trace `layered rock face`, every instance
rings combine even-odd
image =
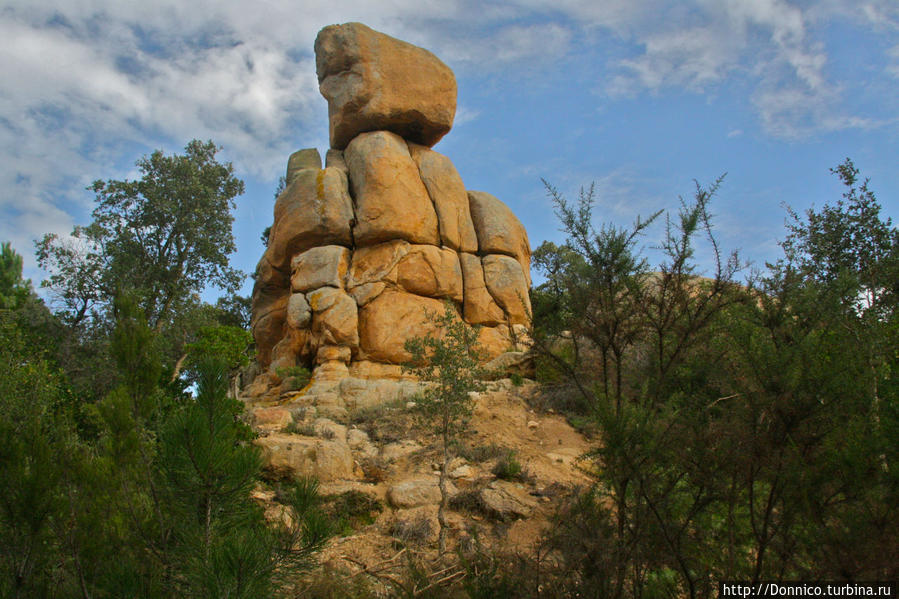
[[[442,312],[444,301],[450,301],[469,324],[483,325],[480,339],[487,356],[494,357],[513,347],[529,320],[530,249],[525,229],[504,203],[486,192],[467,191],[450,159],[430,149],[451,127],[455,110],[456,86],[452,71],[431,53],[357,23],[323,28],[314,44],[320,88],[329,105],[331,144],[324,166],[316,149],[299,150],[289,158],[285,189],[276,201],[268,248],[256,268],[252,325],[262,374],[253,386],[255,395],[269,391],[279,382],[278,369],[299,365],[315,367],[316,377],[352,375],[365,378],[396,372],[409,357],[403,346],[408,339],[433,333],[428,315]]]

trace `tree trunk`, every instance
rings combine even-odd
[[[440,471],[439,486],[441,497],[437,515],[439,527],[438,548],[441,555],[445,553],[446,549],[446,533],[447,525],[445,517],[445,513],[448,502],[448,491],[446,486],[448,465],[449,461],[448,436],[445,432],[443,439],[443,458]]]

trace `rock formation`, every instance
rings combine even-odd
[[[455,111],[456,85],[452,71],[430,52],[377,32],[359,23],[325,27],[314,42],[320,91],[329,103],[330,146],[323,166],[317,149],[294,152],[287,164],[286,187],[277,200],[267,250],[256,268],[252,324],[261,374],[248,391],[257,396],[277,391],[281,369],[301,365],[315,368],[315,379],[394,378],[408,355],[404,348],[405,340],[432,332],[428,314],[440,312],[444,301],[451,301],[468,323],[482,325],[481,340],[485,352],[492,358],[513,347],[527,324],[530,308],[528,300],[530,249],[525,229],[505,204],[488,193],[467,190],[449,158],[429,149],[450,130]]]

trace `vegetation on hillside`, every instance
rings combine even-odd
[[[782,259],[754,270],[719,247],[709,209],[722,181],[698,188],[674,215],[658,213],[627,228],[593,225],[593,188],[572,203],[546,185],[568,239],[562,244],[543,243],[532,258],[544,281],[532,290],[534,348],[545,402],[596,433],[591,487],[570,496],[532,552],[513,554],[475,544],[459,549],[457,567],[465,573],[447,580],[410,560],[408,577],[394,587],[406,596],[655,598],[715,596],[720,580],[896,580],[899,574],[899,233],[849,159],[832,170],[845,187],[842,197],[801,214],[790,208]],[[22,276],[22,257],[5,242],[0,249],[0,481],[0,597],[294,597],[296,576],[316,567],[315,554],[336,530],[314,480],[302,479],[277,490],[290,518],[268,523],[250,493],[259,481],[261,459],[227,382],[251,357],[247,299],[235,295],[241,275],[229,266],[233,199],[244,189],[229,163],[218,163],[214,144],[193,141],[180,156],[154,153],[138,162],[141,180],[96,182],[94,221],[66,238],[47,236],[38,243],[38,261],[48,272],[49,308]],[[445,334],[409,342],[416,373],[435,383],[418,403],[444,446],[441,480],[446,510],[445,471],[479,381],[474,336],[449,310],[435,317]],[[362,596],[375,593],[357,578],[344,580],[325,571],[305,587],[315,597]],[[659,264],[651,264],[639,247],[654,223],[664,223]],[[208,284],[224,289],[227,295],[213,306],[197,298]],[[516,463],[510,453],[501,472],[512,478]]]

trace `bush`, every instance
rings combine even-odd
[[[492,473],[498,478],[505,480],[522,480],[524,473],[522,466],[516,457],[514,451],[509,451],[502,457],[501,457],[492,470]]]
[[[282,391],[290,391],[299,390],[308,385],[311,379],[311,372],[306,368],[302,366],[294,366],[292,367],[282,367],[276,368],[276,373],[282,380]]]
[[[372,524],[383,509],[383,505],[380,501],[366,493],[356,490],[350,490],[327,498],[327,505],[325,509],[331,517],[340,533],[345,536],[362,527]]]
[[[424,516],[407,520],[397,520],[391,527],[390,534],[399,541],[404,544],[408,544],[421,545],[428,541],[433,531],[429,519]]]
[[[454,446],[454,450],[457,456],[461,457],[472,463],[480,463],[506,455],[510,450],[507,448],[494,444],[471,446],[467,446],[457,442]]]

